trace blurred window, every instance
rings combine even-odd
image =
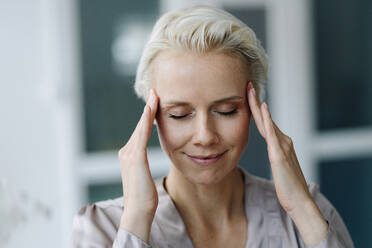
[[[315,42],[317,81],[317,127],[320,131],[333,129],[362,127],[372,125],[372,112],[370,108],[372,104],[372,30],[371,26],[372,20],[372,2],[369,0],[359,0],[355,1],[343,0],[332,0],[328,1],[314,0]]]
[[[321,190],[336,208],[342,217],[348,229],[356,247],[372,247],[372,240],[370,237],[370,233],[372,229],[372,214],[370,210],[372,209],[372,189],[371,185],[372,171],[372,157],[353,158],[342,160],[337,160],[321,161],[319,165],[319,170]]]
[[[360,142],[360,132],[365,133],[365,137],[371,137],[372,123],[372,112],[370,108],[372,104],[372,31],[371,27],[372,19],[372,2],[368,0],[349,1],[345,0],[333,0],[327,1],[315,0],[314,5],[314,22],[316,79],[317,129],[321,135],[334,134],[328,137],[339,136],[342,142],[333,146],[356,153],[343,156],[339,151],[337,156],[322,157],[318,164],[318,174],[322,191],[337,209],[343,218],[349,230],[356,247],[372,247],[372,239],[369,234],[372,229],[372,215],[370,211],[372,204],[371,196],[372,192],[371,180],[372,174],[372,151],[367,151],[371,144],[365,141]],[[354,136],[349,134],[347,139],[342,138],[346,131],[350,133],[354,132]],[[358,145],[358,149],[350,146],[354,144]],[[365,155],[360,152],[364,151]],[[329,150],[333,150],[331,146]]]
[[[121,197],[123,194],[122,189],[122,185],[121,181],[117,181],[119,182],[106,183],[98,184],[90,184],[88,187],[88,203],[92,203],[104,200],[118,198],[116,197]]]
[[[135,96],[133,85],[135,78],[136,68],[144,45],[150,34],[152,27],[159,15],[159,1],[151,1],[139,0],[135,1],[121,0],[103,1],[93,0],[80,0],[80,9],[82,65],[83,99],[84,115],[85,147],[87,152],[91,152],[107,150],[117,150],[126,143],[133,131],[139,119],[145,104]],[[157,146],[158,142],[153,132],[148,146]]]

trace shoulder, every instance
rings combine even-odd
[[[111,247],[117,236],[119,230],[121,218],[124,208],[123,196],[118,198],[88,204],[82,207],[75,215],[73,220],[71,241],[72,239],[72,247],[98,247]],[[161,187],[162,179],[157,179],[155,182],[158,188]]]
[[[120,222],[120,218],[122,214],[123,208],[123,199],[121,196],[120,198],[112,199],[98,202],[86,205],[80,209],[74,217],[73,221],[72,232],[72,242],[75,247],[84,244],[85,246],[89,246],[89,244],[98,244],[105,245],[111,244],[115,238]]]
[[[81,236],[92,237],[95,239],[100,239],[113,240],[120,225],[120,221],[124,208],[123,197],[118,197],[120,198],[111,199],[88,204],[81,208],[74,217],[73,222],[72,238],[77,237],[81,240]],[[162,178],[154,180],[159,192],[160,187],[162,187]]]
[[[256,176],[249,173],[243,169],[243,171],[245,178],[245,187],[247,191],[251,194],[250,200],[257,202],[262,202],[260,203],[265,204],[264,200],[268,201],[274,201],[279,202],[276,195],[275,186],[272,180]],[[323,214],[326,216],[330,216],[334,210],[333,206],[321,192],[318,184],[313,182],[308,183],[308,188],[314,200]],[[255,198],[257,199],[251,199]],[[261,199],[256,198],[261,198]]]
[[[123,197],[118,197],[120,198],[106,200],[88,204],[81,208],[76,215],[77,218],[89,219],[92,218],[100,218],[100,215],[104,214],[106,217],[113,216],[113,217],[117,214],[122,212],[123,210]]]

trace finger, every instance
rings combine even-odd
[[[149,137],[151,133],[152,124],[149,124],[150,121],[153,120],[157,110],[157,101],[158,101],[155,97],[155,103],[154,101],[151,97],[151,90],[150,92],[149,97],[145,106],[143,110],[143,112],[130,138],[127,143],[127,144],[131,146],[133,145],[136,147],[145,148],[147,145]],[[150,130],[146,130],[149,129],[150,127]]]
[[[247,91],[247,95],[249,106],[251,110],[253,118],[256,124],[257,128],[261,135],[262,136],[265,138],[265,129],[261,112],[256,94],[256,92],[251,82],[248,83]]]
[[[141,131],[143,124],[145,121],[147,115],[149,115],[151,110],[149,106],[146,104],[144,108],[141,116],[132,134],[127,143],[127,145],[131,145],[135,143],[138,143],[137,140],[140,135],[141,135]]]
[[[142,148],[146,147],[149,139],[151,135],[151,132],[154,121],[158,107],[158,98],[155,93],[156,92],[152,89],[151,88],[149,95],[149,97],[147,101],[146,107],[148,107],[148,111],[149,113],[145,115],[140,134],[140,145]]]
[[[151,89],[150,93],[150,95],[152,91],[152,93],[154,98],[151,100],[149,96],[148,106],[149,105],[151,109],[151,116],[150,121],[151,119],[151,125],[154,124],[154,123],[156,116],[158,108],[159,103],[159,99],[154,89]]]
[[[266,136],[265,139],[269,147],[276,149],[280,149],[280,144],[279,139],[277,135],[278,135],[274,126],[274,123],[271,117],[271,115],[268,109],[266,102],[264,102],[261,106],[260,110],[263,117],[263,119],[265,131]]]

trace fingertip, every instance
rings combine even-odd
[[[150,106],[146,104],[144,107],[143,114],[145,115],[149,113],[150,111],[151,113],[151,107]]]
[[[247,91],[249,92],[252,87],[252,83],[249,81],[247,85]]]
[[[266,102],[262,102],[260,108],[261,111],[263,115],[267,116],[268,112],[268,107]]]
[[[251,84],[250,82],[248,87],[247,85],[247,97],[248,103],[251,103],[254,99],[254,95],[252,93],[252,89],[253,89]]]
[[[144,108],[144,111],[143,115],[144,115],[141,121],[142,121],[142,125],[141,132],[143,137],[148,137],[150,132],[151,132],[151,113],[152,111],[150,106],[146,104]],[[146,142],[145,143],[147,142],[148,138],[146,138]]]
[[[249,86],[250,92],[252,95],[252,96],[256,97],[256,91],[252,83],[253,82],[249,82]]]
[[[264,116],[264,122],[270,130],[274,129],[273,124],[273,123],[270,112],[269,111],[268,106],[266,102],[263,102],[261,105],[263,114]]]
[[[270,118],[271,118],[271,114],[269,110],[268,106],[266,102],[265,103],[264,101],[263,106],[265,110],[265,111]]]
[[[259,110],[261,114],[263,116],[263,120],[265,123],[266,115],[265,102],[262,102],[259,106]]]
[[[265,109],[266,110],[268,110],[268,107],[266,102],[263,102],[262,105]]]
[[[156,93],[154,89],[151,89],[150,92],[149,101],[148,99],[148,104],[152,109],[156,109],[159,101],[158,95],[157,97]]]

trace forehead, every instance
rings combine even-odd
[[[198,55],[191,52],[171,51],[167,51],[159,54],[153,63],[152,74],[153,85],[161,101],[170,99],[175,100],[191,101],[202,100],[211,101],[232,95],[239,95],[244,96],[246,83],[249,79],[248,71],[247,67],[240,58],[223,54],[211,53],[204,55]]]

